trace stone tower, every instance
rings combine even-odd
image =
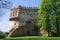
[[[38,19],[38,8],[26,7],[20,6],[17,8],[12,8],[11,11],[9,21],[10,19],[10,29],[8,37],[9,36],[14,36],[27,35],[34,35],[35,33],[33,26],[37,23]]]

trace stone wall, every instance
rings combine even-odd
[[[14,36],[27,35],[34,35],[35,33],[33,26],[37,23],[38,19],[38,9],[36,8],[32,8],[28,7],[30,8],[26,8],[24,7],[20,6],[17,8],[13,8],[11,9],[10,20],[10,31],[8,36]],[[31,22],[27,24],[26,22],[29,21]]]

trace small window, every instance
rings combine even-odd
[[[30,35],[30,31],[27,31],[27,35]]]
[[[17,23],[13,24],[16,25],[16,24]]]
[[[34,15],[30,14],[31,17],[34,17],[32,16]]]
[[[29,15],[27,12],[26,15]]]
[[[14,17],[14,12],[13,15]]]
[[[24,21],[21,22],[24,23]]]

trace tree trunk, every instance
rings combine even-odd
[[[58,17],[56,18],[56,22],[57,32],[57,36],[59,36],[59,26],[58,21]]]

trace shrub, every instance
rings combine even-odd
[[[0,32],[0,38],[5,38],[5,33],[1,31]]]

